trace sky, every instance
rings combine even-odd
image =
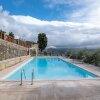
[[[8,33],[8,32],[12,32],[15,34],[16,38],[20,38],[26,40],[35,41],[36,43],[37,39],[38,33],[46,33],[46,34],[48,38],[48,46],[59,46],[73,48],[87,47],[95,48],[100,47],[100,0],[0,0],[0,28]]]

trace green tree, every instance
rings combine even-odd
[[[93,64],[93,58],[94,60],[93,55],[94,54],[89,53],[91,54],[87,54],[84,60],[85,63]]]
[[[13,32],[9,32],[9,36],[13,37],[14,39],[14,35]]]
[[[39,33],[38,36],[38,45],[39,49],[41,52],[46,48],[47,44],[47,38],[45,33]]]
[[[93,51],[92,53],[88,53],[84,61],[84,62],[98,66],[100,66],[100,49],[96,50],[95,52]]]
[[[87,57],[88,51],[86,49],[82,49],[78,51],[77,50],[76,56],[77,54],[77,59],[81,59],[79,60],[85,59],[86,55]]]
[[[93,64],[97,66],[99,66],[100,62],[100,50],[98,50],[92,55],[93,57]]]

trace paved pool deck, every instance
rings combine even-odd
[[[33,85],[30,85],[30,82],[24,82],[22,86],[18,85],[21,83],[19,82],[0,82],[0,100],[100,100],[100,79],[97,79],[93,80],[70,80],[66,81],[68,80],[63,81],[65,80],[59,81],[35,81]]]
[[[20,82],[21,81],[0,81],[0,100],[100,100],[100,77],[93,79],[80,79],[62,80],[50,80],[34,80],[34,84],[32,86],[30,81],[25,81],[21,87]],[[100,76],[100,69],[99,67],[95,67],[91,65],[83,63],[83,64],[78,61],[74,61],[73,63],[73,60],[69,59],[61,58],[68,61],[82,68],[99,76]],[[5,76],[9,73],[14,70],[27,61],[32,58],[29,58],[24,61],[12,67],[6,69],[1,72],[0,73],[0,78],[4,77]]]

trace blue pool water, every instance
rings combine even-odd
[[[84,70],[70,63],[58,58],[37,58],[33,59],[29,62],[26,64],[21,68],[6,78],[6,80],[20,80],[21,73],[21,69],[24,69],[25,70],[26,80],[31,80],[32,72],[33,68],[34,70],[34,79],[69,79],[74,78],[72,79],[77,78],[93,78],[97,77],[95,75]],[[24,76],[23,77],[24,79]]]

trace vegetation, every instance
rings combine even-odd
[[[92,53],[88,54],[87,55],[85,59],[84,62],[92,64],[98,66],[100,66],[100,50],[96,50],[95,52],[91,54]]]
[[[100,49],[98,49],[94,51],[92,51],[92,52],[86,49],[81,49],[83,50],[79,50],[75,51],[76,50],[70,51],[70,54],[68,50],[65,54],[65,56],[66,54],[68,58],[69,57],[73,59],[83,60],[85,63],[94,64],[92,65],[99,66],[100,68]]]
[[[9,36],[13,37],[14,39],[14,35],[13,32],[9,32]]]
[[[38,36],[38,45],[39,49],[41,52],[46,48],[47,44],[47,38],[45,33],[39,33]]]

